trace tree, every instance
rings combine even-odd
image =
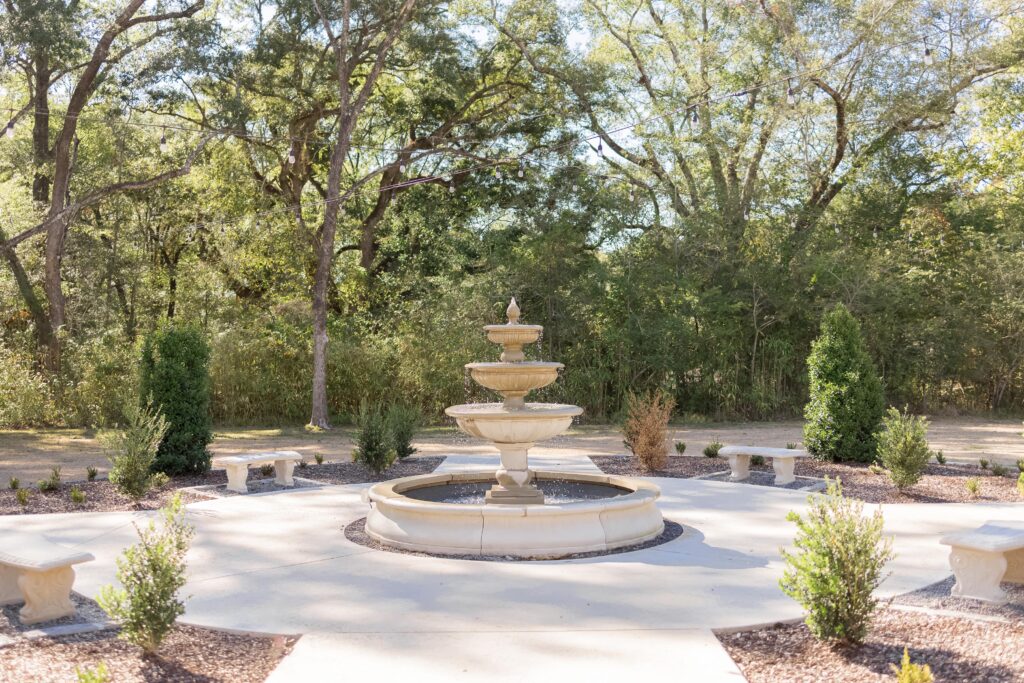
[[[812,344],[808,364],[810,398],[805,408],[804,443],[812,454],[823,460],[872,462],[876,454],[876,436],[885,408],[883,389],[861,335],[859,324],[845,306],[838,304],[823,318],[820,335]]]

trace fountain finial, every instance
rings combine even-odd
[[[514,297],[512,297],[509,305],[506,310],[506,314],[508,319],[508,324],[513,325],[519,324],[518,323],[521,313],[520,309]]]

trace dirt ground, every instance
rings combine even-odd
[[[12,475],[27,483],[45,478],[53,466],[60,465],[65,480],[84,480],[86,467],[95,466],[104,474],[109,465],[95,433],[84,430],[55,429],[45,430],[0,431],[0,486]],[[941,449],[951,461],[974,462],[982,458],[1011,465],[1019,458],[1024,458],[1024,441],[1021,422],[1017,420],[991,420],[972,418],[935,418],[930,425],[929,439],[933,449]],[[328,461],[350,461],[354,431],[350,428],[341,428],[322,433],[310,433],[301,428],[238,428],[222,427],[216,430],[211,450],[215,456],[263,450],[296,450],[312,461],[318,452]],[[726,444],[750,444],[781,447],[801,441],[802,423],[798,421],[762,423],[713,423],[672,425],[673,439],[687,442],[687,454],[698,453],[709,443],[716,440]],[[616,428],[609,426],[577,426],[568,433],[537,446],[537,452],[580,456],[625,454],[621,436]],[[491,454],[495,451],[487,444],[446,426],[421,431],[414,443],[422,455]]]

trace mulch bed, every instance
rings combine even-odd
[[[899,663],[904,647],[908,647],[912,662],[929,665],[937,683],[950,682],[1006,683],[1024,680],[1024,621],[1004,623],[934,615],[884,608],[878,610],[864,645],[851,648],[834,648],[814,638],[804,624],[782,626],[718,636],[720,640],[750,683],[817,683],[821,681],[854,683],[896,680],[888,666]]]
[[[167,637],[156,655],[146,657],[141,649],[119,638],[116,631],[111,630],[30,640],[22,639],[0,648],[0,683],[64,683],[77,680],[76,669],[94,669],[101,661],[107,666],[111,680],[119,683],[156,681],[172,683],[223,681],[233,683],[262,683],[293,646],[295,639],[283,637],[262,637],[230,634],[218,631],[182,625],[177,625]]]
[[[126,511],[159,509],[176,493],[180,493],[185,503],[207,500],[214,496],[202,492],[182,489],[205,486],[226,486],[227,480],[224,470],[213,470],[206,474],[172,477],[167,485],[151,492],[136,505],[131,499],[120,493],[106,478],[90,482],[62,482],[56,491],[43,492],[26,482],[21,486],[30,492],[28,504],[23,506],[18,503],[16,491],[6,488],[0,490],[0,515],[77,512]],[[295,467],[294,476],[330,484],[367,483],[432,472],[444,461],[444,457],[417,457],[397,462],[380,474],[373,473],[360,462],[326,462],[320,465],[309,463],[304,467]],[[263,475],[258,467],[249,467],[249,482],[275,478],[273,473]],[[74,503],[70,497],[72,486],[76,486],[87,496],[84,503]]]
[[[961,502],[1024,502],[1016,486],[1016,469],[1005,476],[999,476],[974,464],[928,464],[920,481],[905,492],[898,492],[885,473],[874,474],[866,464],[830,463],[805,458],[797,461],[795,472],[798,477],[825,478],[841,478],[845,495],[870,503],[938,503]],[[669,456],[669,463],[663,470],[648,472],[639,468],[636,458],[629,456],[589,456],[603,473],[627,476],[641,476],[691,478],[729,470],[728,464],[723,457],[685,456]],[[973,477],[978,478],[980,486],[979,494],[973,497],[966,488],[966,481]],[[770,461],[764,465],[751,465],[751,472],[772,472]]]

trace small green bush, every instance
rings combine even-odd
[[[107,451],[111,467],[108,477],[117,490],[138,503],[156,484],[156,476],[152,471],[156,459],[159,446],[168,428],[167,420],[150,406],[142,407],[131,405],[126,408],[128,423],[124,429],[101,434],[100,440]]]
[[[13,476],[9,478],[9,488],[12,490],[18,490],[20,487],[20,479]]]
[[[766,465],[766,460],[764,456],[758,455],[752,455],[750,458],[750,466],[762,466]]]
[[[674,405],[674,399],[660,390],[650,393],[640,394],[628,393],[626,397],[626,418],[622,428],[625,441],[636,458],[641,469],[647,472],[656,472],[664,469],[668,462],[668,425]]]
[[[883,421],[883,429],[875,434],[879,459],[888,471],[890,479],[900,491],[918,483],[931,456],[926,437],[928,422],[924,417],[910,415],[891,407]]]
[[[117,577],[122,587],[104,586],[98,597],[99,604],[111,617],[121,623],[121,637],[151,653],[156,651],[178,617],[184,613],[184,603],[178,594],[186,581],[186,567],[185,558],[194,530],[185,520],[181,497],[176,494],[168,505],[161,510],[162,528],[158,528],[153,520],[144,530],[136,526],[140,543],[128,548],[117,560]]]
[[[81,505],[85,503],[87,498],[86,494],[77,485],[72,487],[69,493],[70,499],[73,503],[77,505]]]
[[[101,661],[92,669],[87,668],[83,669],[75,668],[77,683],[109,683],[111,679],[109,671],[105,663]]]
[[[982,470],[987,470],[989,467],[990,462],[986,459],[982,458],[983,459],[979,459],[979,465]]]
[[[891,669],[897,678],[897,683],[933,683],[934,679],[929,666],[912,663],[909,657],[908,649],[905,647],[900,666],[894,664],[890,664]]]
[[[305,469],[309,466],[308,465],[307,461],[303,460],[299,460],[298,467],[301,469]]]
[[[364,403],[361,407],[357,423],[359,429],[356,440],[356,447],[353,454],[355,460],[364,464],[373,472],[379,474],[388,468],[394,461],[396,457],[388,432],[386,416],[379,404],[372,404]]]
[[[1017,488],[1020,495],[1024,498],[1024,472],[1021,472],[1018,477],[1017,482]]]
[[[22,508],[28,506],[30,494],[28,489],[16,489],[16,500]]]
[[[275,468],[273,464],[269,463],[264,463],[260,465],[259,471],[262,477],[268,477],[274,474]]]
[[[323,454],[318,452],[314,454],[314,459],[317,465],[322,465],[324,461],[324,457]]]
[[[886,474],[886,469],[876,464],[872,463],[868,468],[871,473],[875,475],[881,475]]]
[[[869,517],[862,516],[863,503],[843,497],[841,481],[829,481],[825,496],[808,497],[809,509],[804,517],[792,511],[786,518],[797,524],[797,533],[794,543],[797,553],[781,550],[787,568],[779,584],[783,591],[798,602],[808,613],[806,624],[815,637],[844,644],[860,644],[864,638],[877,601],[871,595],[883,579],[883,567],[892,556],[891,539],[883,538],[883,519],[880,510]]]
[[[412,441],[421,420],[420,412],[413,407],[396,403],[389,406],[386,417],[387,426],[393,449],[399,459],[403,459],[415,453],[417,449],[412,446]]]
[[[96,480],[98,473],[98,469],[92,466],[88,466],[86,469],[87,476],[87,480],[91,482]]]
[[[791,450],[795,450],[800,448],[800,444],[792,442],[787,442],[786,447],[786,448]]]
[[[934,454],[935,459],[938,464],[943,465],[947,463],[947,459],[942,450],[937,450]]]
[[[170,475],[183,474],[203,474],[210,469],[210,454],[206,447],[212,440],[210,409],[209,348],[199,328],[166,323],[146,337],[142,347],[140,367],[140,397],[144,404],[151,402],[155,409],[166,419],[168,427],[159,447],[153,469]]]
[[[977,497],[980,491],[980,479],[977,477],[969,477],[965,482],[965,487],[969,494],[973,497]]]
[[[1024,458],[1023,458],[1016,460],[1016,465],[1018,470],[1020,473],[1024,473]]]
[[[883,388],[863,340],[858,322],[843,305],[837,304],[823,319],[820,336],[814,340],[808,362],[810,398],[805,408],[804,444],[816,458],[828,461],[844,461],[873,462],[876,452],[875,434],[885,410]]]
[[[715,441],[710,443],[703,449],[703,453],[706,457],[711,458],[717,457],[720,450],[723,446],[722,442]]]
[[[674,443],[677,454],[682,455],[685,453],[686,447],[686,443],[683,441],[678,441]]]
[[[999,463],[992,463],[991,468],[992,474],[998,477],[1003,477],[1007,475],[1008,471],[1007,467]]]
[[[170,481],[170,477],[162,472],[157,472],[152,475],[152,478],[150,484],[152,489],[160,489],[167,485]]]
[[[51,470],[51,474],[46,480],[42,480],[38,483],[38,487],[41,492],[53,492],[60,489],[61,481],[61,466],[54,466]]]

